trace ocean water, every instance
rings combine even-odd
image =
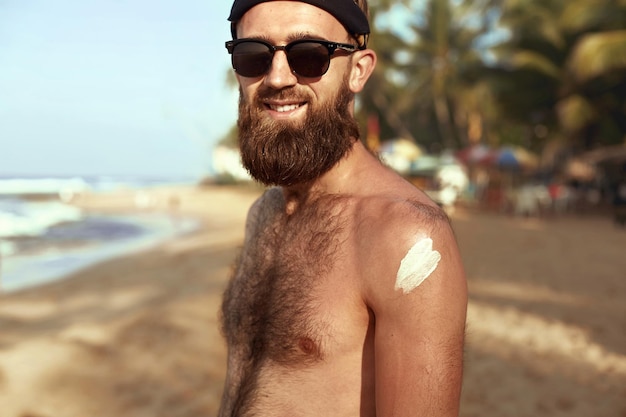
[[[189,232],[198,226],[192,219],[179,219],[175,222],[167,215],[143,213],[139,216],[89,215],[68,203],[74,194],[86,191],[109,191],[118,188],[130,189],[169,184],[192,184],[192,179],[160,179],[97,177],[75,177],[71,178],[47,177],[16,178],[0,176],[0,291],[14,291],[58,279],[97,262],[146,248],[176,234]]]

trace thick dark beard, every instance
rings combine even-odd
[[[243,165],[254,179],[266,185],[290,186],[308,183],[318,178],[335,166],[351,148],[353,144],[359,137],[359,129],[356,121],[349,111],[349,106],[354,97],[345,80],[333,101],[315,108],[309,97],[304,97],[293,89],[277,91],[261,86],[256,99],[252,105],[248,103],[240,92],[238,128],[240,147]],[[269,98],[295,98],[299,101],[308,102],[309,106],[305,120],[301,123],[271,120],[264,114],[265,106],[262,101]]]

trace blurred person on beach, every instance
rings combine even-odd
[[[253,205],[248,214],[244,246],[222,300],[222,330],[228,346],[227,372],[219,416],[457,416],[459,411],[467,298],[466,280],[456,241],[446,214],[423,193],[378,161],[359,139],[359,129],[354,117],[355,94],[363,89],[376,64],[376,54],[366,46],[369,31],[366,0],[235,0],[229,18],[234,39],[226,43],[240,87],[238,127],[242,162],[254,179],[270,187]]]
[[[626,227],[626,175],[616,183],[615,188],[614,195],[612,201],[614,221],[617,226]],[[624,164],[623,172],[626,174],[626,164]]]

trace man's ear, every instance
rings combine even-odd
[[[353,65],[349,85],[350,88],[353,93],[358,93],[362,90],[373,71],[376,65],[377,57],[374,51],[370,49],[366,49],[355,52],[353,56]]]

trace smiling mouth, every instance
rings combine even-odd
[[[266,103],[266,106],[271,110],[280,113],[284,113],[293,111],[307,104],[304,102],[300,103],[286,104],[281,105]]]

